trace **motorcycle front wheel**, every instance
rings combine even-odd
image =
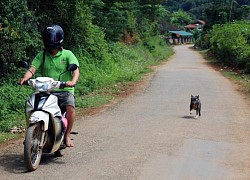
[[[42,132],[42,127],[41,123],[36,123],[29,126],[26,132],[26,136],[24,146],[24,162],[26,167],[28,171],[33,171],[37,169],[39,165],[42,155],[42,148],[41,144],[42,140],[42,136],[43,130]]]

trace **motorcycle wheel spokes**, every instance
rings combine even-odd
[[[42,148],[41,144],[42,138],[42,127],[40,123],[35,123],[37,124],[33,124],[27,129],[25,142],[24,147],[24,158],[25,166],[27,167],[28,171],[33,171],[37,169],[41,159],[42,153]]]

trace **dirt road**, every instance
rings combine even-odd
[[[23,146],[16,144],[12,145],[0,153],[0,176],[1,180],[10,179],[74,179],[103,180],[107,179],[124,180],[132,179],[147,180],[207,180],[250,179],[250,119],[249,102],[237,91],[235,86],[230,81],[208,66],[198,53],[183,45],[175,47],[176,53],[167,64],[160,66],[146,88],[135,95],[127,98],[117,104],[98,114],[76,121],[74,130],[80,133],[74,137],[75,147],[70,149],[66,149],[65,156],[60,158],[44,156],[38,170],[28,174],[23,166]],[[201,117],[196,120],[194,116],[189,114],[190,95],[200,95],[202,106]]]

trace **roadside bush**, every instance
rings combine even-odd
[[[114,43],[109,45],[109,51],[108,58],[101,62],[97,62],[93,59],[83,58],[80,59],[81,63],[81,76],[79,80],[77,91],[78,95],[87,94],[97,89],[103,88],[108,86],[112,86],[118,82],[129,81],[133,81],[139,78],[141,73],[145,71],[145,68],[162,60],[170,56],[174,52],[166,46],[164,41],[158,37],[154,37],[148,40],[147,46],[142,44],[130,46],[127,46],[121,43]]]
[[[26,98],[27,100],[28,94],[32,91],[24,87],[11,85],[2,85],[4,86],[0,86],[0,99],[1,103],[0,114],[0,132],[7,131],[14,127],[15,126],[19,126],[24,125],[25,120],[24,115],[24,103]]]
[[[249,51],[250,47],[249,38],[250,40],[250,26],[249,22],[237,22],[232,24],[218,25],[214,25],[213,28],[210,33],[210,42],[211,48],[210,47],[211,52],[221,61],[224,62],[244,68],[247,68],[249,63],[250,55]]]

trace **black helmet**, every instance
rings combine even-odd
[[[54,49],[61,48],[63,44],[64,38],[64,33],[62,28],[58,25],[49,25],[51,26],[47,26],[43,32],[43,42],[46,50],[47,49]]]

